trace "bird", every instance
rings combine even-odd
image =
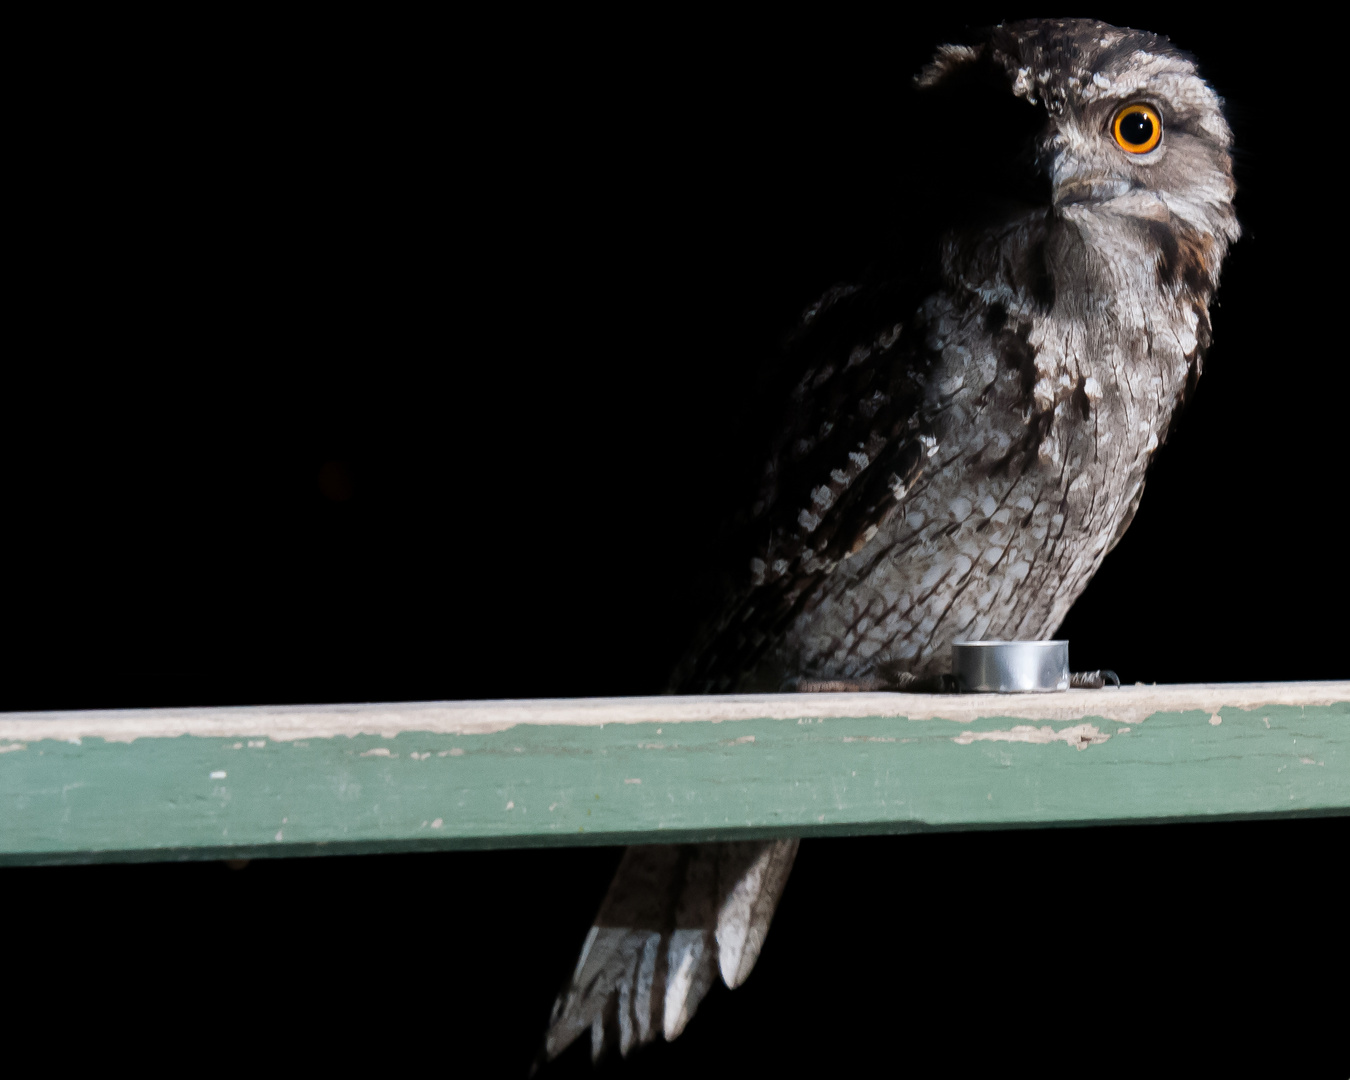
[[[808,305],[771,365],[765,398],[779,402],[758,480],[731,533],[725,594],[670,680],[673,693],[940,689],[954,641],[1050,638],[1136,514],[1150,463],[1195,389],[1211,339],[1209,309],[1228,248],[1238,239],[1231,134],[1220,98],[1188,55],[1157,34],[1077,18],[1003,23],[937,50],[913,80],[903,116],[923,130],[922,153],[888,166],[910,173],[906,204],[876,224],[878,255],[857,278],[835,285]],[[551,1059],[589,1030],[593,1056],[679,1035],[718,976],[735,989],[754,967],[797,851],[797,839],[629,847],[548,1025],[543,1054]]]

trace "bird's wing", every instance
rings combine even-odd
[[[662,1037],[670,1041],[680,1034],[720,972],[727,985],[733,988],[745,980],[755,962],[797,851],[797,840],[692,845],[654,845],[628,848],[589,933],[573,976],[555,1004],[543,1051],[551,1061],[589,1029],[595,1060],[614,1042],[625,1056],[634,1047]]]
[[[720,614],[705,629],[674,678],[673,688],[687,692],[725,692],[783,632],[818,583],[844,560],[857,555],[920,480],[936,444],[936,426],[943,402],[929,390],[927,375],[934,361],[920,309],[924,292],[912,278],[833,288],[806,312],[779,365],[780,398],[787,403],[749,513],[738,528],[725,556],[732,585]]]
[[[726,580],[723,603],[703,629],[669,684],[674,692],[730,691],[784,631],[821,580],[845,559],[855,556],[922,478],[938,437],[943,402],[927,379],[935,361],[923,315],[925,302],[945,288],[956,305],[975,299],[941,273],[944,237],[973,235],[1021,210],[1050,205],[1045,173],[1035,167],[1035,148],[1046,121],[1045,111],[1008,92],[1008,74],[985,49],[945,49],[912,87],[896,85],[896,115],[922,121],[923,144],[890,133],[858,149],[869,156],[867,187],[858,200],[869,211],[848,227],[847,262],[860,268],[859,284],[834,287],[808,308],[786,351],[775,362],[776,388],[765,395],[767,407],[784,400],[781,424],[772,427],[762,482],[721,561]],[[832,204],[809,212],[848,219],[848,211]],[[971,302],[970,317],[987,317],[991,312]]]

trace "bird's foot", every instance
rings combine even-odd
[[[963,688],[958,677],[953,674],[918,676],[908,672],[890,672],[884,663],[875,674],[855,679],[835,679],[801,678],[789,681],[783,690],[807,693],[891,692],[922,693],[962,693]],[[1109,684],[1119,689],[1120,679],[1114,671],[1105,669],[1070,674],[1070,689],[1100,689]]]
[[[873,692],[878,691],[916,693],[959,693],[961,688],[956,676],[949,674],[917,676],[909,672],[891,672],[884,663],[877,674],[854,680],[800,678],[789,686],[797,692]]]
[[[858,680],[820,679],[801,679],[789,681],[787,688],[795,692],[808,693],[867,692],[884,690],[888,689],[883,680],[871,677]]]
[[[1100,689],[1106,686],[1108,680],[1116,689],[1121,686],[1120,680],[1116,673],[1108,669],[1071,673],[1069,682],[1070,688],[1079,689]]]

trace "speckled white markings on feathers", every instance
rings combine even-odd
[[[808,590],[785,631],[729,689],[776,689],[791,677],[857,678],[890,661],[917,676],[947,669],[949,643],[956,638],[1038,638],[1052,633],[1134,515],[1149,464],[1199,369],[1209,330],[1206,310],[1227,245],[1237,237],[1228,133],[1216,97],[1187,59],[1153,37],[1088,23],[1067,22],[995,33],[990,55],[1005,66],[1012,92],[1042,105],[1050,121],[1043,141],[1051,182],[1063,199],[975,237],[948,237],[941,249],[945,287],[921,301],[916,321],[933,362],[924,375],[927,396],[914,442],[925,463],[912,483],[889,469],[884,478],[896,508],[857,531],[858,541],[836,564],[818,553],[844,484],[856,485],[886,452],[886,443],[859,445],[793,512],[807,548],[754,580],[827,570]],[[1137,163],[1105,134],[1114,109],[1140,96],[1157,102],[1173,123],[1158,150]],[[981,52],[947,48],[919,78],[929,86]],[[1020,268],[1032,254],[1044,260],[1053,299],[1043,303]],[[888,400],[874,385],[853,402],[859,417],[870,418]],[[846,353],[849,367],[880,363],[872,345]],[[817,364],[802,386],[815,386],[828,365]],[[1024,343],[1017,363],[1009,362],[1011,336]]]
[[[963,123],[947,130],[986,152],[988,168],[966,168],[951,221],[932,213],[913,237],[913,250],[891,251],[880,276],[830,290],[809,308],[780,361],[777,385],[788,401],[748,516],[736,581],[671,683],[675,692],[776,691],[800,677],[898,689],[908,677],[948,672],[953,639],[1044,638],[1053,632],[1135,514],[1151,458],[1199,373],[1210,332],[1207,309],[1228,244],[1237,238],[1229,134],[1216,99],[1188,59],[1159,37],[1084,20],[1045,20],[994,28],[979,46],[944,46],[915,81]],[[590,1024],[598,1050],[612,998],[618,997],[621,1050],[660,1029],[669,1037],[682,1029],[714,975],[713,953],[743,974],[754,955],[714,927],[706,887],[710,847],[692,851],[630,849],[549,1035],[550,1055]],[[1110,737],[1085,722],[957,735],[956,742],[1062,742],[1082,750]],[[1110,134],[1116,111],[1143,98],[1158,108],[1164,138],[1148,153],[1133,154]],[[658,922],[665,998],[647,1010],[641,961]],[[980,126],[978,94],[1001,95],[1000,77],[1024,105],[1002,94],[1003,124]],[[931,155],[933,189],[950,190],[957,152]],[[734,871],[746,886],[770,879],[741,862]],[[764,927],[782,884],[762,888]],[[994,127],[1011,133],[1007,143],[987,137]],[[970,64],[975,78],[946,80]],[[1034,162],[1037,178],[1013,162]],[[681,898],[672,924],[670,896]]]

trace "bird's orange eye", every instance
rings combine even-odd
[[[1117,143],[1122,149],[1131,154],[1144,154],[1152,150],[1159,144],[1162,134],[1162,121],[1157,112],[1147,104],[1135,103],[1125,107],[1117,113],[1112,125],[1112,132]]]

